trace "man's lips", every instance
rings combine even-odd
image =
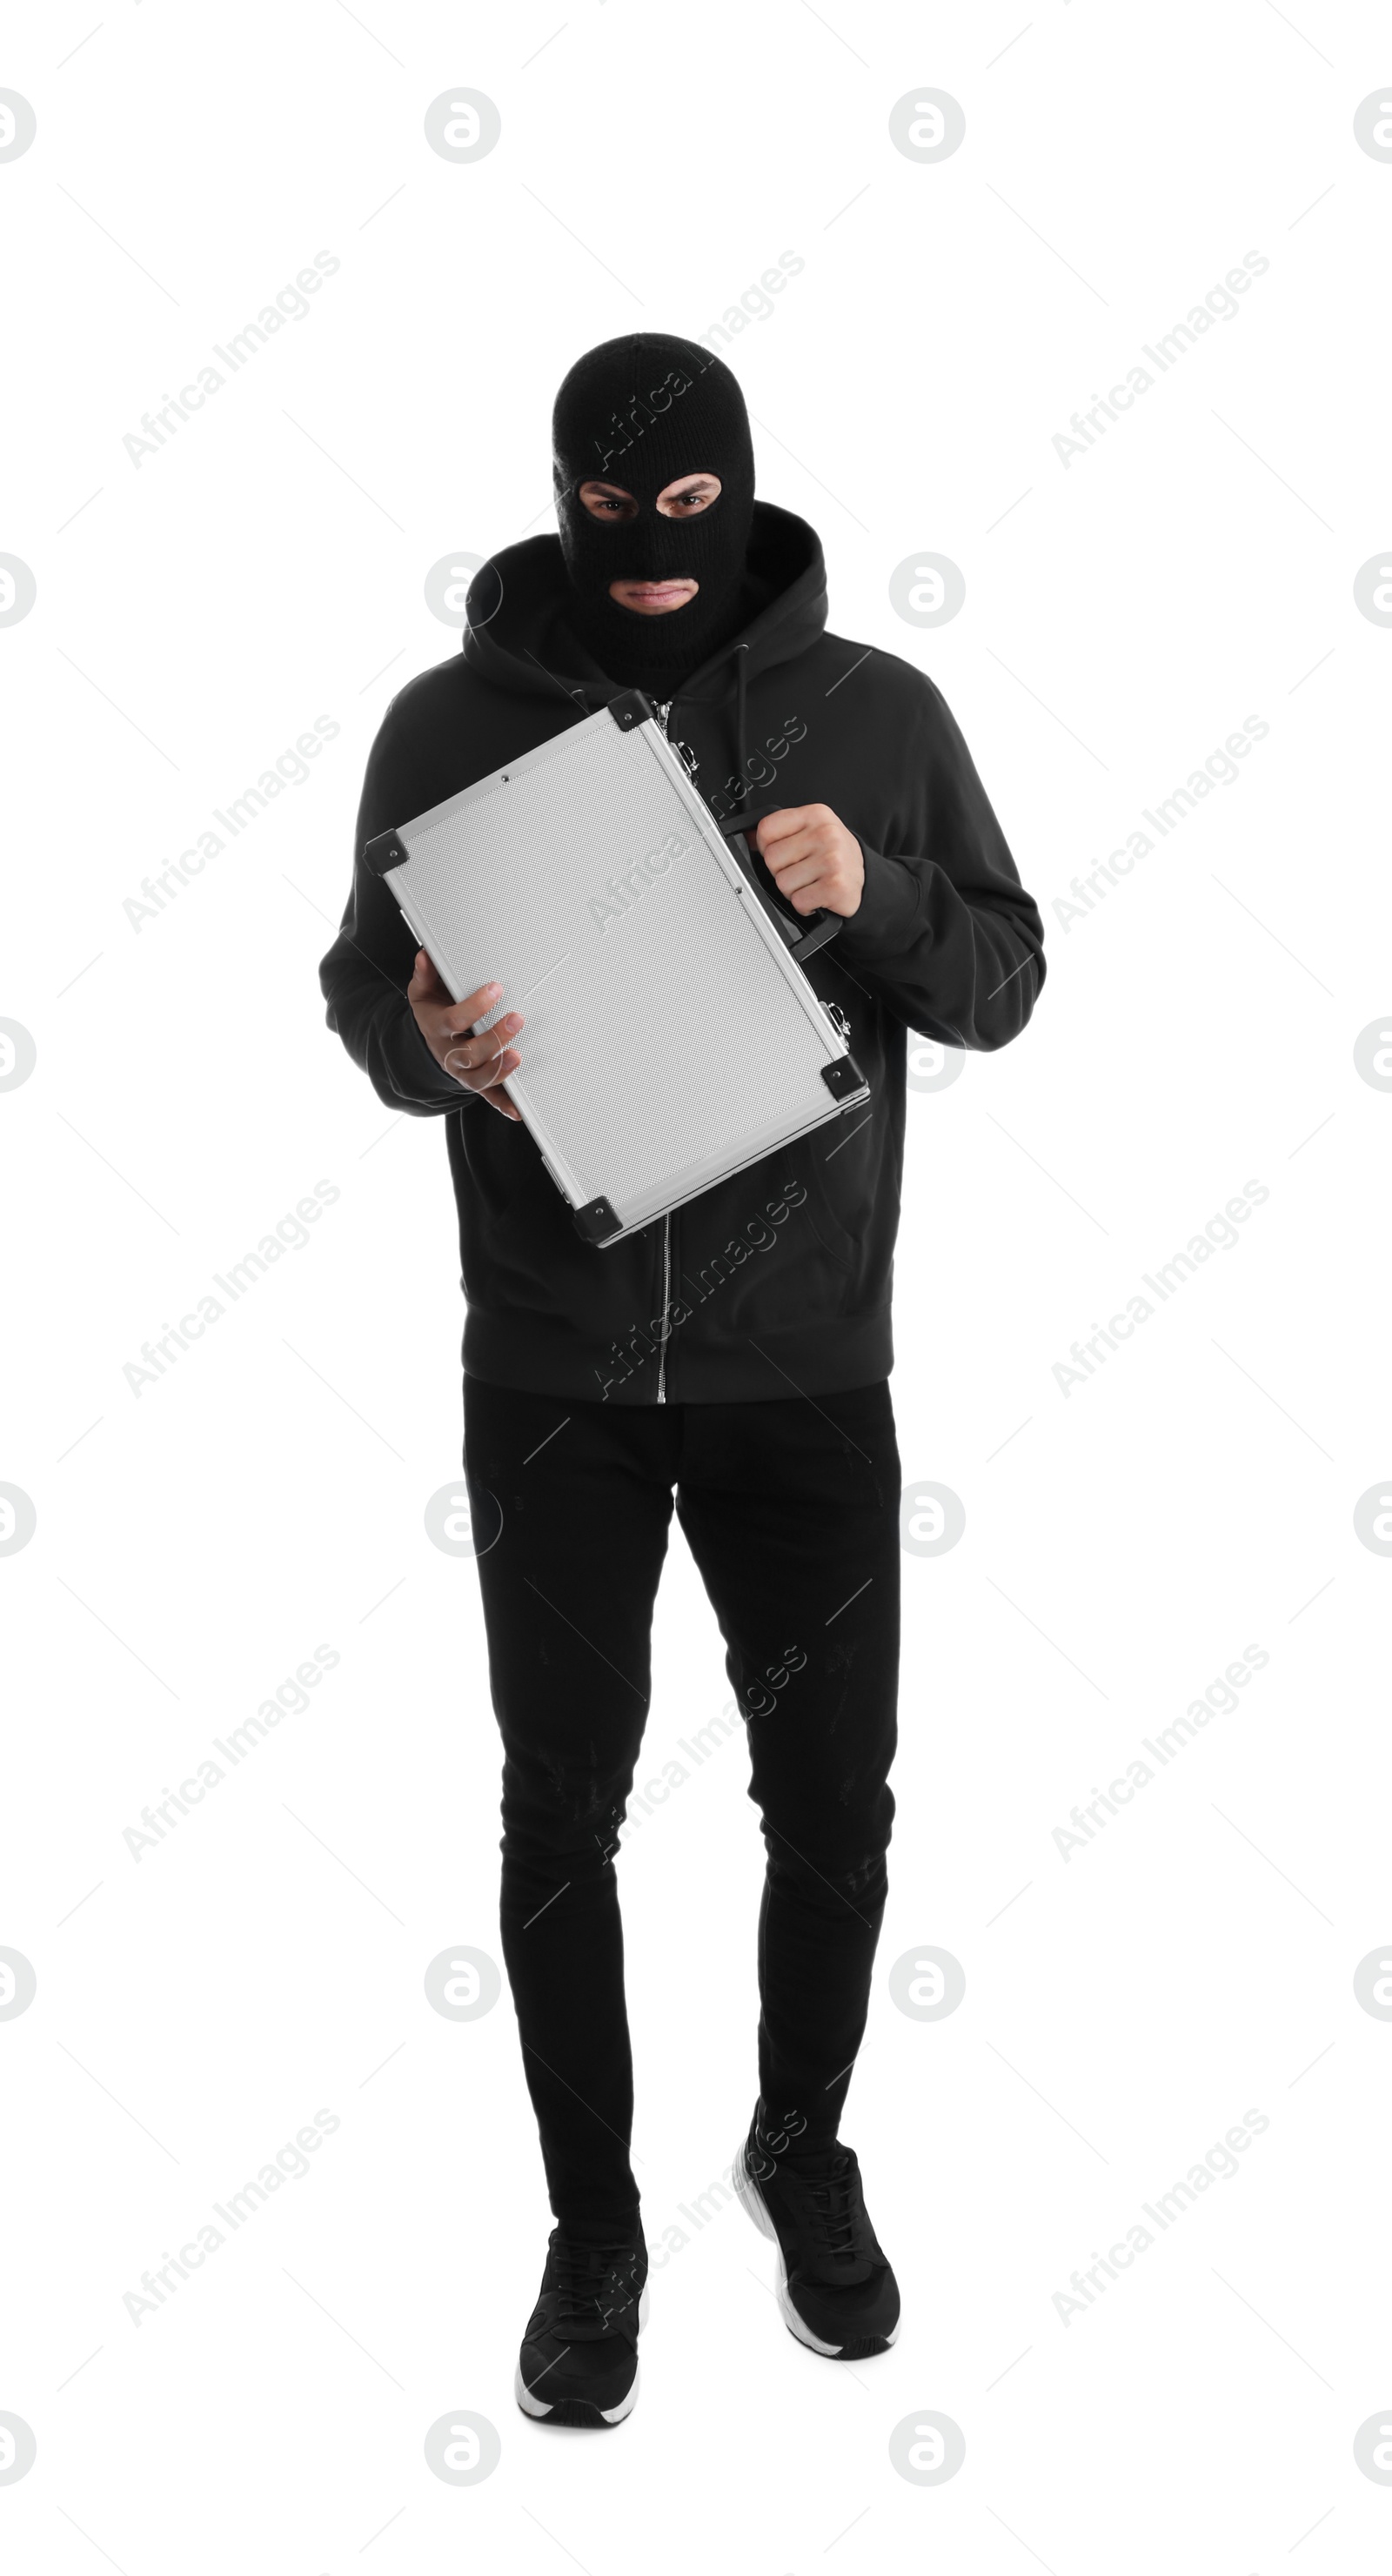
[[[688,580],[667,580],[651,582],[633,582],[626,586],[633,595],[647,599],[667,597],[686,592],[695,586]]]

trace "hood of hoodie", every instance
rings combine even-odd
[[[572,594],[558,535],[540,535],[499,551],[473,576],[466,603],[469,619],[461,644],[465,660],[481,679],[517,694],[554,696],[558,687],[587,713],[600,708],[619,692],[621,684],[604,673],[565,623]],[[755,501],[746,561],[747,618],[731,641],[680,681],[682,699],[723,700],[736,689],[741,665],[746,679],[794,658],[821,638],[828,612],[826,572],[820,539],[808,523],[771,503]]]

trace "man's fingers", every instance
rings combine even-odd
[[[824,865],[828,855],[819,837],[811,833],[802,833],[764,852],[765,863],[773,874],[781,881],[788,871],[800,866]]]
[[[756,827],[754,836],[764,854],[768,856],[768,846],[785,840],[792,834],[810,830],[831,818],[829,809],[823,806],[813,805],[801,807],[778,809],[762,818]]]
[[[407,998],[436,1061],[464,1088],[478,1092],[514,1122],[521,1114],[500,1088],[507,1077],[519,1069],[521,1058],[512,1041],[525,1023],[517,1011],[506,1013],[478,1036],[471,1034],[474,1023],[486,1017],[502,998],[502,986],[494,981],[454,1002],[427,952],[418,950]]]
[[[815,833],[799,833],[766,854],[766,864],[781,894],[791,900],[795,894],[815,884],[829,873],[827,855]]]
[[[818,874],[804,872],[795,875],[791,881],[782,878],[779,882],[779,891],[797,912],[806,914],[823,908],[821,894],[822,880]]]
[[[781,885],[787,870],[802,865],[824,865],[830,855],[825,835],[819,826],[802,822],[791,814],[776,819],[788,826],[786,830],[770,835],[766,846],[756,839],[756,844],[767,866]]]
[[[499,1079],[496,1068],[501,1055],[507,1052],[510,1044],[524,1024],[521,1013],[509,1013],[489,1031],[477,1037],[455,1037],[447,1017],[442,1023],[440,1033],[442,1042],[447,1046],[450,1069],[491,1067],[490,1079]],[[514,1052],[514,1070],[517,1059]]]
[[[446,1034],[452,1034],[468,1030],[476,1020],[483,1018],[502,997],[502,987],[495,982],[489,982],[457,1003],[450,1002],[443,1023]]]
[[[781,891],[786,894],[810,883],[826,872],[826,861],[821,853],[799,850],[788,858],[767,862]]]
[[[468,1087],[481,1090],[500,1083],[519,1068],[521,1058],[515,1047],[494,1044],[491,1037],[447,1047],[441,1059],[446,1069]]]

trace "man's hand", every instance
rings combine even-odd
[[[864,864],[860,844],[828,806],[816,804],[776,811],[766,817],[749,833],[781,891],[800,915],[824,908],[847,918],[859,908],[864,882]]]
[[[507,1076],[519,1068],[520,1056],[516,1048],[505,1042],[524,1026],[522,1015],[511,1011],[482,1036],[469,1036],[471,1024],[485,1015],[501,997],[502,987],[490,982],[455,1004],[430,958],[424,951],[417,953],[413,977],[406,994],[419,1029],[437,1062],[465,1088],[480,1093],[499,1113],[517,1123],[521,1114],[502,1088]]]

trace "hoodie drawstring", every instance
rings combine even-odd
[[[745,775],[747,719],[747,696],[748,644],[742,642],[734,648],[738,655],[737,766],[738,792],[742,803],[746,800],[748,791]]]
[[[749,646],[745,641],[727,648],[726,657],[737,656],[736,775],[740,804],[744,805],[751,787],[745,777],[747,750],[747,683]],[[566,683],[528,648],[524,648],[535,665],[578,710],[577,722],[596,711],[586,705],[583,691]],[[619,684],[613,688],[613,699],[626,694],[630,684]]]

